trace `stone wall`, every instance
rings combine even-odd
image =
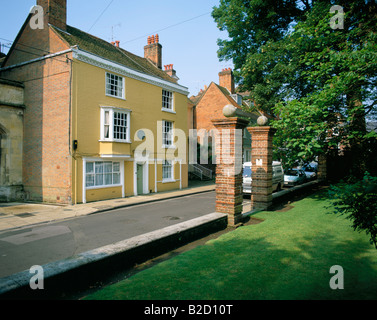
[[[22,177],[23,159],[23,131],[24,99],[23,86],[21,83],[10,81],[0,79],[0,201],[16,201],[23,200],[23,181]]]

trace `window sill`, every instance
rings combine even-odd
[[[176,114],[176,111],[172,110],[173,109],[162,108],[161,111],[170,113],[175,114]]]
[[[100,141],[98,142],[111,143],[121,143],[130,144],[133,142],[129,140],[107,140],[101,139],[97,141]]]
[[[118,185],[112,185],[96,186],[86,187],[85,186],[86,190],[91,190],[102,189],[109,188],[122,187],[122,185],[120,184],[116,184]]]
[[[167,180],[162,180],[162,183],[173,183],[177,181],[178,180],[172,179],[165,179]]]
[[[162,148],[165,149],[176,149],[178,148],[174,145],[162,145]]]
[[[107,94],[105,95],[108,97],[113,98],[126,101],[126,98],[124,97],[115,96]]]

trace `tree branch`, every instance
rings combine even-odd
[[[364,115],[366,116],[366,115],[370,113],[377,104],[377,100],[376,100],[370,105],[369,106],[367,110]]]

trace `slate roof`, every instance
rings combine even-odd
[[[75,28],[67,25],[67,30],[65,31],[51,25],[51,28],[70,46],[77,46],[82,50],[86,51],[101,57],[112,61],[139,72],[152,76],[157,77],[170,82],[175,83],[173,79],[162,70],[155,66],[145,58],[136,55],[129,52],[106,41]]]

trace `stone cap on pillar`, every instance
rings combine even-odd
[[[270,126],[256,126],[254,127],[248,127],[247,130],[248,130],[250,134],[254,134],[261,133],[259,134],[266,133],[264,134],[274,135],[276,132],[278,130]]]
[[[212,124],[213,123],[215,127],[222,127],[239,129],[243,129],[247,127],[250,122],[247,120],[236,117],[230,117],[232,118],[220,119],[216,119],[212,120]]]
[[[227,104],[223,109],[223,115],[228,118],[235,117],[242,117],[249,118],[255,121],[256,121],[259,119],[257,115],[256,114],[244,111],[241,109],[234,106],[235,105]]]

